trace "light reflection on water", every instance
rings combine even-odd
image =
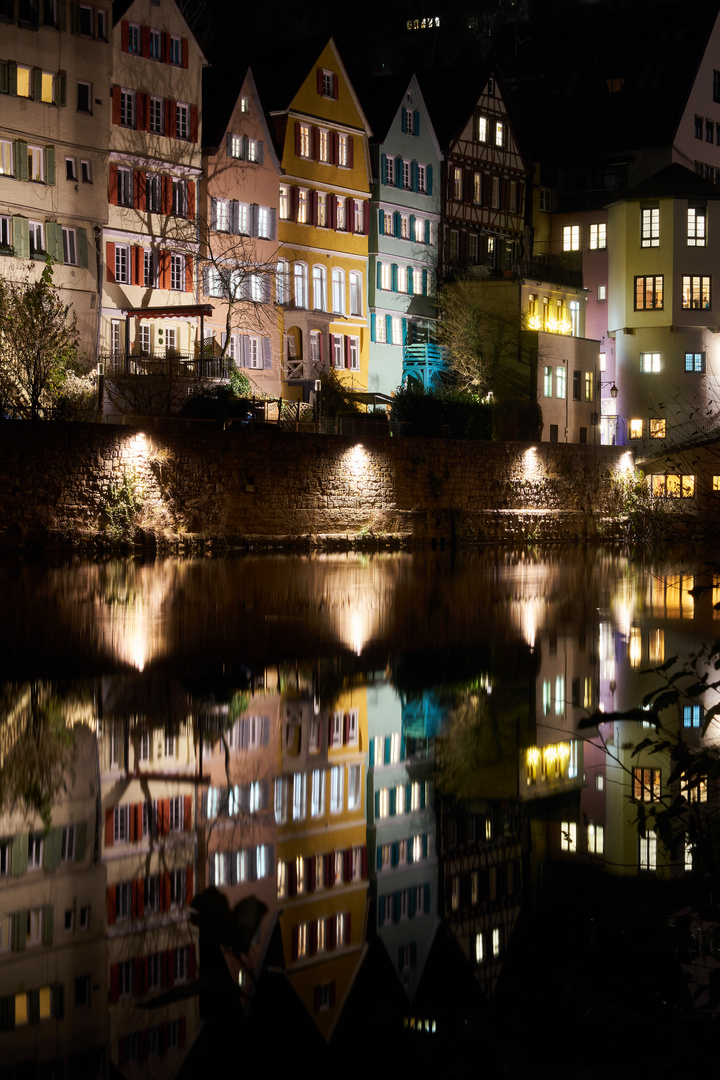
[[[397,994],[385,1018],[390,1036],[444,1036],[464,1015],[477,1038],[489,1036],[484,1009],[467,996],[461,1006],[432,987],[448,939],[458,945],[473,984],[500,1010],[517,1007],[516,980],[537,977],[523,966],[528,921],[565,873],[603,871],[615,880],[674,882],[675,910],[691,906],[692,892],[683,893],[701,864],[691,842],[667,848],[652,818],[653,804],[684,792],[696,818],[710,801],[707,785],[671,777],[670,744],[701,741],[702,710],[682,700],[661,715],[666,750],[635,749],[655,734],[647,720],[625,717],[659,681],[648,670],[715,637],[717,582],[712,567],[609,550],[487,550],[457,555],[307,556],[112,562],[54,568],[0,565],[8,615],[3,624],[3,792],[16,791],[49,753],[66,771],[66,791],[45,771],[54,799],[49,833],[36,814],[6,810],[0,839],[0,1052],[6,1062],[59,1056],[87,1075],[106,1075],[111,1061],[129,1074],[174,1075],[194,1041],[208,1037],[215,1010],[185,990],[203,970],[219,971],[240,992],[222,1007],[259,1017],[260,987],[277,994],[281,978],[292,988],[302,1024],[331,1040],[362,976],[371,982],[380,948],[384,975],[393,968]],[[248,939],[236,936],[228,910],[195,927],[188,918],[192,896],[215,886],[231,905],[254,898],[267,908]],[[688,953],[675,952],[667,968],[699,981],[698,1005],[710,1005],[709,970],[697,971]],[[64,766],[63,724],[78,724],[74,763]],[[637,833],[638,804],[652,813],[643,835]],[[163,993],[161,1008],[141,1008]]]

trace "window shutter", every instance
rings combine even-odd
[[[313,226],[317,225],[318,216],[317,212],[318,194],[317,190],[310,190],[310,221]]]
[[[330,164],[336,164],[338,159],[338,154],[339,134],[335,130],[330,133],[329,145],[330,153]]]
[[[217,228],[217,201],[215,198],[211,198],[211,230],[215,231]]]
[[[143,25],[141,28],[141,55],[148,60],[150,57],[150,27]]]
[[[399,862],[399,842],[393,842],[391,848],[391,864],[393,868],[398,866]]]
[[[433,180],[433,169],[431,165],[428,165],[426,171],[427,196],[432,196]]]
[[[295,961],[298,957],[298,948],[299,932],[297,926],[293,926],[291,933],[291,959]]]
[[[414,278],[413,269],[410,265],[407,269],[407,283],[408,295],[414,295]]]
[[[35,101],[41,101],[42,95],[42,69],[38,68],[32,68],[31,75],[31,89],[32,99]]]
[[[318,68],[316,73],[317,83],[317,93],[322,96],[323,90],[323,73],[321,68]]]
[[[110,885],[107,890],[107,921],[109,926],[114,925],[116,921],[116,898],[117,886],[115,885]]]
[[[386,318],[386,337],[387,343],[393,344],[392,316],[388,315]]]
[[[144,261],[144,255],[143,250],[139,245],[134,245],[131,249],[131,277],[130,284],[140,285],[143,281]],[[131,806],[130,812],[131,824],[134,816],[134,806]]]
[[[387,184],[387,155],[383,152],[380,157],[380,178],[382,184]]]
[[[430,221],[426,219],[424,227],[424,241],[426,245],[430,245]]]
[[[270,207],[270,235],[269,239],[276,240],[277,236],[277,211],[275,207]]]
[[[197,144],[198,141],[199,117],[197,105],[191,105],[190,110],[190,141]]]
[[[9,85],[8,62],[7,60],[0,60],[0,93],[9,93]]]
[[[23,140],[16,140],[14,144],[15,162],[15,175],[17,179],[27,181],[28,179],[28,148],[27,143]]]
[[[347,140],[348,146],[348,167],[352,169],[354,166],[354,141],[353,136],[349,135]]]
[[[320,156],[319,151],[319,146],[320,134],[319,129],[315,126],[313,126],[311,132],[311,148],[313,160],[318,161]]]
[[[114,843],[114,811],[112,807],[108,807],[105,812],[105,847],[111,847]],[[115,283],[115,244],[107,243],[106,247],[107,251],[107,281]]]
[[[299,157],[301,153],[301,131],[300,133],[301,126],[299,122],[295,120],[294,131],[295,154]]]
[[[144,209],[145,197],[145,174],[137,170],[133,171],[132,183],[133,205],[134,209]]]
[[[379,260],[377,263],[377,288],[380,289],[382,288],[382,264]]]
[[[337,74],[333,72],[332,76],[333,98],[337,100],[338,96],[339,88],[339,82]]]
[[[162,32],[161,40],[162,52],[162,58],[164,63],[170,63],[171,47],[170,34],[166,32]]]
[[[379,790],[375,792],[375,818],[378,819],[380,815],[380,792]],[[378,847],[378,853],[379,859],[381,856],[380,849]],[[380,864],[379,862],[378,868],[380,868]]]
[[[192,255],[185,255],[185,292],[194,292],[194,268]]]
[[[111,108],[112,114],[112,123],[117,126],[119,126],[121,121],[121,100],[120,87],[114,85],[111,89],[111,94],[112,104]]]
[[[75,851],[74,862],[79,863],[84,861],[87,839],[87,822],[81,822],[76,825],[75,842]],[[85,230],[78,230],[78,235],[85,232]],[[87,258],[84,264],[87,265]]]
[[[411,166],[411,181],[412,191],[416,193],[419,191],[419,174],[418,165],[416,161],[412,161]]]
[[[189,65],[189,48],[188,39],[183,37],[182,40],[182,64],[183,68],[187,69]]]
[[[56,103],[58,107],[65,107],[67,103],[67,76],[63,73],[58,73],[56,84]]]
[[[231,200],[230,205],[230,231],[235,235],[239,235],[239,202],[236,200]]]
[[[371,341],[376,343],[376,315],[373,311],[370,316]],[[372,759],[372,748],[371,750],[371,761]]]
[[[29,257],[29,227],[27,218],[16,216],[12,220],[13,235],[12,236],[14,253],[16,256],[25,258]]]
[[[399,891],[395,891],[393,894],[392,909],[393,909],[392,914],[393,922],[397,922],[400,920],[401,906],[401,895]]]
[[[187,832],[191,831],[192,827],[192,796],[186,795],[184,798],[184,812],[183,829]]]
[[[345,913],[344,925],[345,935],[344,940],[344,944],[350,944],[351,938],[351,915],[350,911]]]
[[[189,864],[186,870],[186,879],[185,902],[187,907],[191,906],[194,895],[194,879],[193,866]]]
[[[391,268],[391,281],[392,291],[397,292],[398,288],[398,268],[396,264],[393,264]]]
[[[128,20],[121,20],[121,50],[126,53],[129,52],[129,24]]]
[[[173,138],[177,137],[177,102],[172,99],[168,99],[167,116],[168,122],[166,126],[165,133],[168,136]]]
[[[62,262],[62,231],[60,226],[54,222],[46,222],[45,229],[45,248],[48,255],[54,262]],[[60,230],[60,245],[58,251],[58,230]]]
[[[119,964],[112,964],[110,967],[110,999],[111,1003],[116,1003],[119,999]]]
[[[345,368],[350,370],[351,363],[350,336],[344,335],[344,352]]]
[[[262,337],[262,347],[263,367],[266,371],[272,368],[271,346],[270,337]]]
[[[8,60],[8,92],[12,95],[17,95],[17,65],[15,61]]]
[[[393,787],[389,792],[389,810],[390,816],[395,816],[396,812],[396,791]]]
[[[369,232],[370,212],[370,203],[368,199],[363,202],[363,234],[368,236]]]
[[[244,335],[240,335],[240,366],[246,368],[249,366],[249,341],[248,336],[243,334]]]
[[[403,158],[398,156],[395,160],[395,185],[398,189],[403,187]]]
[[[258,236],[258,212],[259,208],[258,204],[250,204],[250,234],[253,238]]]

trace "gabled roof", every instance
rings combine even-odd
[[[166,0],[166,2],[172,3],[175,9],[177,15],[184,25],[188,39],[192,42],[199,56],[203,67],[207,66],[209,62],[203,52],[194,34],[177,3],[173,0]],[[116,26],[128,12],[135,0],[112,0],[112,10],[113,26]]]
[[[428,108],[417,76],[404,73],[363,79],[354,79],[353,84],[357,91],[373,132],[372,143],[386,143],[393,122],[408,93],[412,91],[414,98],[414,107],[419,109],[429,127],[430,137],[435,146],[438,158],[442,159],[443,155],[435,132],[432,116]]]
[[[615,201],[630,201],[665,198],[685,199],[720,200],[720,187],[706,180],[679,163],[673,163],[622,194],[621,198]]]
[[[226,136],[233,113],[244,87],[256,101],[260,123],[264,130],[266,147],[273,156],[273,162],[279,171],[280,163],[275,147],[274,133],[268,125],[267,120],[251,68],[240,68],[237,64],[233,66],[225,65],[204,68],[202,85],[203,99],[203,153],[215,152]]]
[[[535,161],[564,160],[623,151],[672,144],[717,17],[717,5],[691,0],[652,7],[567,4],[567,11],[507,29],[499,35],[492,55],[502,70]]]

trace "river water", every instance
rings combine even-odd
[[[431,554],[273,556],[81,563],[2,562],[0,797],[0,1076],[194,1076],[237,1055],[243,1066],[279,1071],[306,1059],[355,1074],[382,1048],[383,1062],[460,1075],[470,1060],[495,1077],[635,1076],[639,1068],[682,1077],[715,1075],[720,942],[716,927],[716,726],[706,715],[717,702],[715,659],[702,651],[720,636],[720,564],[695,552],[554,548]],[[659,713],[648,709],[654,693],[666,689]],[[683,666],[690,675],[667,682]]]

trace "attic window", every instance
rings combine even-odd
[[[241,112],[246,114],[249,113],[249,97],[243,95],[240,100]]]
[[[609,93],[617,93],[621,91],[623,87],[625,79],[624,77],[606,78],[606,83]]]
[[[487,85],[487,92],[488,96],[494,96],[495,90],[495,86],[494,77],[489,77]]]

